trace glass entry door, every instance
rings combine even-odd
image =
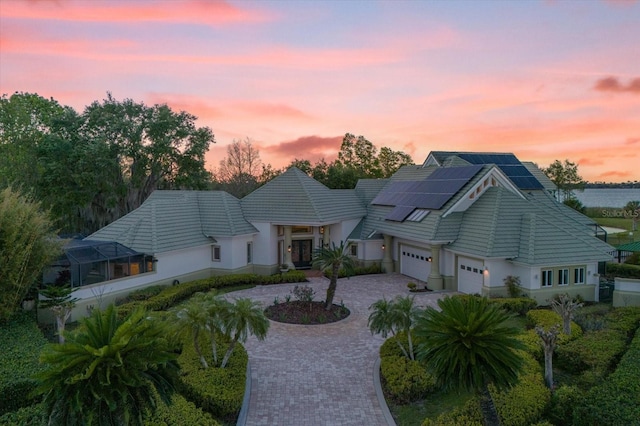
[[[292,240],[291,247],[291,255],[292,263],[295,265],[296,269],[303,269],[311,267],[312,259],[312,248],[313,242],[312,238],[307,240]]]

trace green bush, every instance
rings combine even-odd
[[[562,385],[554,391],[551,399],[551,403],[548,411],[546,417],[554,424],[560,425],[565,424],[573,417],[573,412],[574,408],[582,398],[582,392],[579,387],[573,386]]]
[[[153,410],[153,414],[149,418],[145,420],[145,426],[178,426],[187,425],[210,426],[220,426],[221,424],[208,413],[197,407],[192,402],[188,401],[180,394],[174,393],[171,399],[171,404],[168,406],[159,400],[157,407]]]
[[[253,274],[242,274],[226,275],[197,280],[165,287],[157,294],[145,300],[137,300],[121,305],[118,312],[121,318],[141,306],[148,310],[154,311],[165,310],[189,298],[194,294],[198,292],[206,292],[213,289],[240,286],[243,285],[258,285],[299,282],[303,282],[307,281],[304,272],[295,270],[282,274],[276,274],[268,276]]]
[[[524,297],[520,297],[516,298],[499,298],[491,299],[492,303],[498,304],[504,309],[509,312],[519,315],[525,315],[529,311],[537,306],[537,303],[535,299]]]
[[[631,255],[627,257],[624,263],[627,264],[635,265],[640,266],[640,252],[636,252]]]
[[[640,266],[625,263],[621,264],[612,262],[607,262],[606,267],[606,276],[610,277],[631,278],[640,278]]]
[[[625,307],[615,308],[605,316],[607,323],[610,328],[624,332],[630,338],[632,338],[635,332],[640,326],[640,307],[636,306]]]
[[[0,417],[0,426],[30,426],[47,425],[47,421],[44,408],[41,403],[39,403],[21,408],[16,411],[6,413]]]
[[[467,401],[464,406],[455,408],[449,412],[439,415],[435,420],[429,419],[425,419],[421,426],[483,426],[483,419],[478,399],[475,397]]]
[[[181,374],[178,387],[181,394],[201,408],[215,417],[227,421],[234,421],[241,408],[245,390],[246,372],[248,356],[243,346],[238,342],[226,367],[222,369],[214,366],[213,359],[210,350],[203,353],[211,367],[205,369],[201,365],[192,343],[186,341],[182,353],[178,359],[181,370]],[[202,335],[201,340],[201,348],[211,348],[208,335]],[[227,344],[218,344],[218,353],[223,356],[226,351]]]
[[[375,274],[379,274],[383,273],[382,269],[380,264],[375,263],[367,267],[358,267],[354,268],[352,276],[365,275]],[[344,278],[347,276],[343,268],[339,270],[338,278]],[[327,278],[331,278],[332,272],[329,270],[325,270],[324,274]]]
[[[537,372],[521,374],[517,384],[507,390],[498,392],[490,386],[491,392],[499,415],[503,426],[527,426],[539,421],[545,412],[549,404],[551,397],[551,391],[545,386],[542,374]]]
[[[533,328],[532,330],[528,330],[520,334],[517,338],[524,343],[526,352],[532,355],[536,360],[541,361],[544,359],[544,354],[542,345],[539,337]]]
[[[386,356],[381,359],[381,379],[385,390],[391,399],[397,403],[404,404],[424,398],[428,393],[433,391],[435,386],[435,378],[427,372],[425,367],[417,361],[410,360],[403,356]]]
[[[130,292],[127,296],[116,301],[116,305],[120,305],[131,302],[136,301],[142,301],[147,300],[152,297],[157,295],[164,290],[168,286],[162,285],[152,285],[154,286],[147,287]]]
[[[558,359],[558,365],[562,367],[567,371],[574,373],[578,373],[588,369],[592,369],[605,374],[626,348],[626,337],[622,332],[615,330],[600,330],[585,334],[581,337],[558,347],[556,351]]]
[[[7,322],[0,325],[0,342],[2,342],[2,348],[0,352],[0,415],[33,404],[34,400],[30,395],[36,384],[32,376],[42,370],[39,360],[39,354],[47,341],[38,327],[32,312],[17,311]]]
[[[627,351],[620,361],[617,368],[601,385],[591,388],[575,407],[573,418],[573,424],[577,426],[614,425],[638,425],[640,417],[640,369],[638,365],[640,358],[640,333],[638,333],[632,341]]]
[[[560,332],[558,335],[558,344],[563,344],[579,337],[583,334],[581,328],[573,321],[571,321],[571,334],[569,337],[562,332],[563,321],[560,315],[553,311],[541,309],[536,309],[534,310],[530,310],[526,315],[528,327],[533,328],[540,326],[547,330],[556,324],[559,325]]]

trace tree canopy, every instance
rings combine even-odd
[[[542,170],[558,188],[559,198],[560,201],[564,201],[573,197],[573,191],[583,189],[586,183],[578,173],[578,165],[566,159],[563,162],[556,160],[546,168]]]

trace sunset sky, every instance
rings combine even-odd
[[[345,132],[362,135],[378,147],[386,146],[409,153],[418,164],[433,150],[514,152],[519,158],[546,166],[556,159],[578,162],[581,176],[590,181],[640,180],[640,2],[623,0],[543,1],[279,1],[212,2],[202,1],[1,0],[0,5],[0,93],[34,92],[81,110],[110,91],[116,99],[129,98],[149,104],[162,103],[198,116],[197,125],[211,127],[217,139],[207,156],[208,168],[217,167],[233,139],[252,138],[264,162],[280,168],[295,158],[334,160]]]

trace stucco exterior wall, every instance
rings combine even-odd
[[[640,279],[615,278],[615,288],[613,294],[613,307],[636,306],[640,306]]]

